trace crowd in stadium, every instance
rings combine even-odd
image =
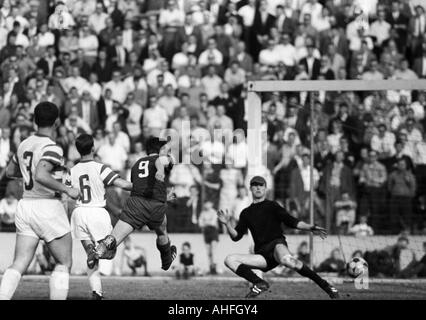
[[[250,203],[247,187],[247,143],[245,135],[238,135],[229,141],[216,137],[205,140],[203,132],[225,129],[247,131],[247,80],[398,79],[413,80],[426,77],[426,1],[352,0],[80,0],[45,1],[0,0],[0,210],[1,230],[13,230],[13,218],[17,200],[22,196],[21,181],[5,179],[4,170],[20,142],[33,132],[32,115],[35,105],[44,99],[53,102],[60,108],[61,123],[58,127],[56,141],[63,149],[69,167],[80,157],[73,143],[79,132],[94,134],[98,159],[127,178],[129,168],[145,153],[144,141],[169,127],[181,134],[181,153],[201,151],[208,160],[202,163],[178,163],[173,169],[169,182],[179,198],[170,205],[169,228],[171,232],[198,232],[202,228],[219,226],[212,211],[228,207],[237,221],[240,210]],[[344,93],[328,91],[309,96],[305,93],[275,93],[262,95],[262,128],[266,134],[264,150],[268,160],[263,172],[268,181],[269,197],[279,201],[293,214],[302,219],[308,219],[310,182],[315,188],[315,221],[332,232],[358,235],[395,234],[405,230],[413,234],[424,234],[426,230],[426,163],[425,120],[426,92],[399,91]],[[125,198],[118,189],[108,188],[108,211],[118,217]],[[309,113],[312,97],[314,108],[314,181],[310,181],[310,128]],[[190,129],[190,138],[181,133],[186,123]]]

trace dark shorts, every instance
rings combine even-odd
[[[146,225],[152,230],[159,227],[163,222],[165,218],[167,205],[163,202],[157,200],[151,199],[147,199],[142,197],[134,196],[130,196],[126,202],[122,212],[119,219],[131,225],[135,229],[139,230]]]
[[[277,244],[282,244],[288,247],[288,245],[285,239],[284,238],[280,238],[275,240],[274,240],[264,245],[257,249],[256,249],[255,253],[264,257],[267,263],[267,267],[261,270],[265,272],[266,272],[271,270],[275,268],[279,265],[279,262],[277,262],[274,256],[274,254],[275,248]]]
[[[217,241],[219,240],[219,236],[218,229],[212,226],[206,226],[203,231],[204,239],[205,243],[209,244],[213,242],[213,241]]]

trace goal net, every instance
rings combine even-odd
[[[421,275],[419,262],[425,254],[426,246],[426,150],[424,109],[426,105],[426,80],[407,81],[399,80],[364,81],[360,80],[332,81],[255,81],[248,84],[248,131],[249,176],[257,175],[265,167],[269,168],[274,182],[271,198],[281,202],[291,214],[301,219],[327,228],[329,235],[326,240],[297,233],[288,237],[291,251],[320,271],[344,274],[345,263],[355,256],[362,256],[369,262],[370,276],[401,277],[411,277]]]

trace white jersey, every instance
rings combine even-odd
[[[75,188],[80,189],[82,196],[76,203],[76,207],[105,207],[106,203],[106,194],[105,187],[113,184],[113,182],[120,176],[107,166],[92,160],[87,161],[81,161],[70,170],[69,177],[67,177],[67,184],[68,184]]]
[[[34,179],[36,167],[41,160],[47,161],[53,164],[54,168],[52,174],[53,178],[61,182],[63,181],[64,166],[63,151],[50,137],[37,134],[29,137],[20,143],[17,151],[12,160],[16,164],[18,165],[22,174],[24,182],[24,187],[23,198],[35,198],[46,199],[59,198],[61,197],[60,193],[50,189],[40,184]]]

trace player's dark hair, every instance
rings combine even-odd
[[[41,102],[35,107],[34,114],[34,120],[38,127],[40,128],[53,126],[55,122],[59,115],[59,111],[56,105],[50,102],[46,101],[42,102]]]
[[[154,143],[153,142],[151,139],[148,139],[148,140],[145,147],[147,154],[158,153],[160,152],[161,148],[158,144]]]
[[[93,148],[94,144],[94,140],[92,136],[88,134],[81,134],[76,138],[75,143],[76,147],[81,156],[84,156],[90,154]]]

